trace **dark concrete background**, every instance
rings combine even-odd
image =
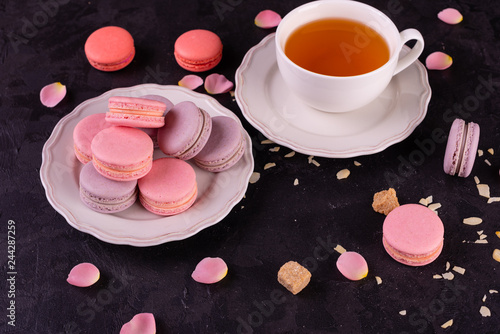
[[[500,228],[500,203],[487,204],[485,198],[478,195],[473,176],[490,185],[492,196],[500,196],[500,113],[499,109],[500,63],[500,7],[497,1],[454,0],[450,1],[368,0],[364,1],[389,12],[399,29],[414,27],[421,31],[427,43],[421,61],[433,51],[446,51],[455,61],[446,71],[428,71],[433,93],[426,118],[410,137],[378,154],[347,159],[315,158],[321,166],[310,165],[305,154],[286,159],[287,147],[272,153],[260,142],[265,138],[248,124],[230,94],[217,95],[216,100],[239,116],[252,139],[256,171],[261,173],[261,180],[249,186],[245,197],[224,220],[188,239],[145,248],[108,244],[74,229],[48,204],[39,176],[42,148],[58,121],[80,103],[115,88],[147,83],[174,85],[187,73],[176,64],[173,55],[174,40],[183,32],[196,28],[210,29],[220,36],[224,45],[223,61],[213,71],[234,80],[234,74],[246,52],[274,29],[262,30],[252,23],[257,12],[270,8],[283,15],[306,1],[296,0],[118,1],[32,0],[0,2],[0,226],[2,274],[0,328],[7,333],[115,333],[138,312],[150,312],[155,315],[158,333],[472,333],[497,333],[500,326],[500,297],[488,290],[500,290],[499,263],[492,259],[493,250],[500,247],[500,239],[494,235]],[[443,253],[435,262],[423,267],[407,267],[392,260],[382,248],[381,229],[384,217],[371,209],[372,194],[393,185],[401,203],[415,203],[430,195],[443,206],[437,210],[446,227]],[[443,174],[442,165],[445,143],[435,142],[424,150],[419,143],[430,142],[436,128],[447,132],[455,116],[481,125],[480,147],[486,154],[477,159],[471,177],[464,179]],[[88,34],[105,25],[118,25],[128,29],[135,39],[137,54],[131,65],[117,73],[105,73],[92,69],[82,49]],[[362,253],[371,268],[367,278],[354,283],[342,277],[334,265],[339,254],[327,251],[335,244]],[[313,278],[308,287],[295,297],[278,284],[276,277],[279,267],[290,259],[309,265]],[[196,283],[189,277],[197,263],[206,256],[219,256],[227,262],[230,271],[224,281],[208,286]],[[74,288],[65,281],[69,270],[79,262],[93,262],[101,271],[101,279],[91,288]],[[58,80],[68,87],[67,97],[55,108],[46,108],[38,101],[40,88]],[[10,225],[15,225],[15,297],[9,296],[7,234]],[[454,27],[437,20],[437,12],[450,6],[462,11],[465,20]],[[433,279],[433,275],[446,273],[446,263],[467,269],[450,281]],[[480,226],[465,226],[461,220],[474,215],[484,219]],[[15,300],[15,327],[7,325],[10,303]],[[349,179],[337,181],[336,172],[345,168],[352,170]],[[484,230],[489,244],[475,244],[479,230]],[[492,317],[482,317],[479,311],[483,305],[491,309]],[[478,94],[478,88],[484,94],[485,81],[491,83],[488,96]],[[441,325],[452,318],[455,323],[444,331]],[[267,162],[275,162],[277,167],[263,170]],[[381,277],[384,283],[377,285],[375,276]],[[485,151],[490,148],[496,149],[494,156]],[[354,168],[354,159],[363,165]]]

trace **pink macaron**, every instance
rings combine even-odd
[[[196,29],[183,33],[176,41],[174,47],[174,56],[178,64],[183,68],[189,71],[196,72],[201,72],[209,70],[213,68],[221,61],[223,45],[219,37],[214,33],[210,31],[201,29]]]
[[[159,148],[166,154],[184,160],[190,159],[198,154],[203,148],[207,142],[211,133],[212,127],[212,119],[208,113],[202,109],[197,107],[192,101],[185,101],[177,104],[165,115],[165,126],[159,129],[157,137]]]
[[[220,172],[228,169],[235,165],[240,160],[243,155],[245,150],[244,139],[240,126],[234,119],[224,116],[217,116],[212,118],[212,130],[209,138],[203,149],[194,158],[195,163],[202,169],[212,172]]]
[[[443,167],[445,173],[452,175],[458,174],[459,177],[468,177],[472,170],[477,152],[480,133],[480,128],[478,124],[471,122],[467,124],[463,119],[455,119],[451,127],[449,134],[444,158]]]
[[[128,208],[134,204],[137,198],[137,180],[126,181],[122,182],[109,179],[97,172],[93,164],[88,162],[81,170],[79,179],[80,197],[83,203],[92,210],[102,213],[113,213],[122,211]]]
[[[119,96],[114,96],[109,98],[108,103],[108,111],[106,114],[106,121],[112,124],[135,127],[150,128],[158,128],[164,126],[164,116],[167,106],[165,103],[155,100],[149,99]]]
[[[193,167],[186,162],[182,160],[174,158],[162,158],[154,160],[152,169],[149,173],[138,181],[138,185],[140,193],[139,198],[142,205],[149,211],[159,215],[168,216],[177,214],[183,212],[193,205],[197,196],[197,188],[196,175]]]
[[[430,209],[420,204],[406,204],[398,207],[391,211],[384,220],[383,229],[383,245],[388,254],[397,261],[406,265],[413,266],[422,266],[433,262],[440,254],[443,248],[444,232],[444,227],[442,222],[438,215]]]
[[[129,65],[135,56],[135,50],[133,37],[131,35],[128,31],[120,27],[112,26],[106,26],[95,31],[88,37],[84,48],[86,56],[91,65],[95,68],[102,71],[117,71]]]
[[[113,126],[113,125],[105,121],[105,113],[100,113],[96,114],[93,114],[86,117],[79,121],[75,127],[73,132],[74,150],[76,156],[79,161],[85,164],[92,160],[91,144],[92,140],[97,133],[106,128]]]
[[[154,147],[151,138],[144,132],[135,128],[119,126],[114,126],[101,131],[92,139],[91,148],[93,157],[92,162],[99,173],[110,179],[120,181],[127,181],[141,178],[149,172],[152,166],[152,159]]]

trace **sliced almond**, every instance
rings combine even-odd
[[[293,184],[295,185],[293,186],[297,186],[299,184],[299,180],[297,178],[295,179]]]
[[[446,264],[445,269],[447,272],[450,268],[450,263],[447,261]]]
[[[361,166],[361,165],[362,164],[357,161],[352,162],[354,163],[354,165],[358,167]]]
[[[482,219],[478,217],[471,217],[463,219],[463,223],[467,225],[478,225],[482,223]]]
[[[435,203],[431,204],[427,207],[430,209],[434,211],[435,211],[440,208],[441,208],[442,205],[439,203]]]
[[[281,149],[280,148],[279,146],[275,146],[277,147],[270,148],[269,151],[272,152],[277,152]]]
[[[407,311],[405,310],[401,310],[399,313],[400,315],[405,316],[407,313]]]
[[[262,141],[261,140],[261,144],[265,145],[268,144],[275,144],[275,142],[271,140],[267,139]]]
[[[440,276],[442,275],[436,274],[434,276],[433,274],[433,279],[441,279],[444,277]]]
[[[476,176],[474,176],[474,179],[476,184],[480,184],[480,181],[478,177]]]
[[[321,166],[319,165],[321,164],[314,159],[312,159],[311,163],[315,165],[317,167]]]
[[[496,231],[495,234],[496,234],[499,239],[500,237],[500,231]]]
[[[276,163],[268,163],[264,166],[264,170],[267,170],[268,169],[276,166]]]
[[[256,183],[260,178],[260,173],[256,172],[253,172],[249,180],[249,183],[252,184]]]
[[[447,273],[442,274],[442,277],[447,280],[453,280],[454,278],[454,274],[450,272],[445,272]]]
[[[346,249],[340,245],[338,245],[333,249],[336,251],[341,254],[342,254],[347,251],[346,250]]]
[[[451,319],[449,320],[443,324],[442,323],[441,328],[445,329],[452,326],[453,324],[453,319]]]
[[[375,276],[376,281],[378,285],[382,284],[382,280],[379,276]]]
[[[483,304],[487,299],[487,295],[485,294],[482,299]]]
[[[500,197],[490,197],[487,202],[489,204],[495,202],[500,202]]]
[[[284,156],[285,158],[289,158],[294,156],[296,152],[294,151],[292,151],[290,152]]]
[[[480,240],[486,239],[487,235],[486,234],[482,234],[479,236]]]
[[[431,195],[432,196],[428,196],[426,199],[428,203],[429,204],[433,202],[433,196]]]
[[[480,244],[488,244],[488,241],[485,239],[479,239],[481,240],[477,240],[473,243]]]
[[[427,199],[423,198],[422,197],[419,201],[419,203],[425,206],[428,206],[429,202],[428,204]]]
[[[484,160],[484,161],[488,166],[492,166],[491,162],[487,159]]]
[[[310,156],[308,156],[308,163],[311,164],[313,159],[314,159],[314,156],[312,155]]]
[[[479,157],[483,156],[484,153],[483,150],[479,149],[478,150],[477,152]]]
[[[478,184],[476,185],[479,192],[479,195],[488,198],[490,198],[490,189],[488,185],[486,184]]]
[[[344,170],[340,170],[337,174],[336,173],[337,179],[342,180],[340,179],[345,179],[350,175],[350,171],[347,169],[342,169]]]
[[[488,151],[491,155],[494,155],[494,149],[493,148],[489,148]]]
[[[452,270],[462,275],[464,275],[466,270],[463,268],[458,266],[454,266]]]
[[[490,291],[489,289],[489,293],[492,294],[496,294],[499,292],[496,290],[491,289]]]
[[[481,305],[480,311],[479,311],[482,316],[485,317],[489,317],[491,316],[491,312],[488,307],[487,307],[483,305],[482,307]]]

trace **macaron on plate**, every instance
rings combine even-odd
[[[239,119],[229,110],[220,105],[213,97],[195,92],[179,86],[168,86],[152,84],[145,84],[132,87],[115,89],[80,104],[74,110],[59,121],[43,148],[40,175],[49,202],[66,220],[73,227],[109,243],[139,246],[150,246],[187,238],[222,220],[243,197],[255,165],[252,156],[251,140],[248,134],[243,128]],[[89,209],[80,198],[80,187],[79,182],[80,172],[84,166],[75,156],[73,144],[73,130],[80,120],[90,115],[107,111],[109,98],[115,96],[140,97],[145,95],[163,96],[175,104],[185,101],[191,101],[208,113],[211,117],[220,116],[230,117],[237,122],[243,135],[245,148],[243,155],[236,164],[229,169],[216,173],[210,172],[199,167],[192,159],[184,162],[191,165],[196,174],[197,190],[196,200],[188,209],[175,215],[167,216],[157,215],[145,209],[138,200],[127,209],[115,213],[105,214]],[[153,161],[167,156],[158,148],[154,148]]]

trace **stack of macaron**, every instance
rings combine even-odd
[[[156,214],[167,216],[183,212],[193,205],[198,193],[195,170],[186,160],[191,160],[202,169],[212,172],[220,172],[228,169],[238,162],[244,153],[244,139],[239,125],[234,119],[224,116],[211,117],[208,113],[189,101],[182,102],[175,105],[162,96],[147,95],[139,98],[119,96],[108,98],[108,112],[87,116],[78,123],[73,132],[75,154],[79,161],[85,164],[80,173],[80,198],[85,205],[97,212],[112,213],[125,210],[139,199],[144,208]],[[159,147],[168,157],[153,160],[154,147],[153,136]]]

